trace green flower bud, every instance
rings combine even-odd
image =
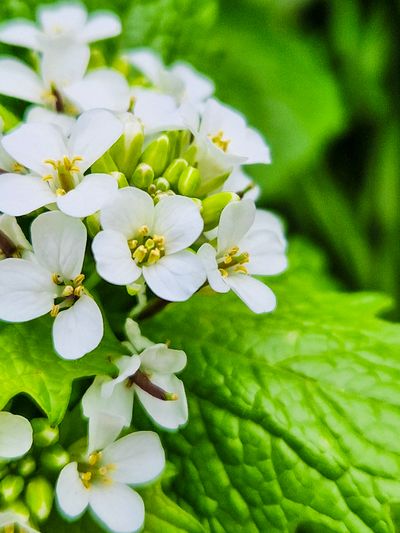
[[[42,476],[38,476],[30,481],[27,486],[25,493],[25,501],[34,518],[41,522],[46,520],[50,514],[52,508],[54,497],[54,491],[52,486],[48,480]]]
[[[119,188],[123,188],[129,186],[129,184],[126,177],[124,173],[115,171],[114,171],[110,173],[115,179],[117,181],[118,185]]]
[[[197,150],[196,146],[192,145],[187,148],[182,155],[182,159],[183,157],[188,163],[192,165],[195,163],[197,154]]]
[[[49,422],[46,418],[35,418],[37,419],[32,419],[31,423],[33,430],[33,442],[35,446],[41,447],[45,447],[54,444],[58,441],[59,436],[59,432],[58,427],[52,427]]]
[[[230,171],[223,174],[217,175],[217,176],[203,181],[196,194],[200,197],[206,196],[207,194],[211,193],[216,190],[220,189],[220,188],[225,182],[230,175]]]
[[[131,67],[131,66],[127,58],[123,56],[118,56],[112,63],[112,67],[117,70],[126,78],[128,77]]]
[[[18,498],[22,491],[24,487],[24,480],[21,476],[11,475],[7,475],[0,483],[0,491],[1,499],[6,503],[10,503],[14,501]]]
[[[202,215],[204,222],[204,230],[208,231],[214,228],[218,225],[222,210],[231,202],[240,200],[239,196],[235,193],[231,192],[219,192],[208,197],[203,200],[202,205]]]
[[[161,175],[168,164],[169,156],[170,142],[169,138],[167,134],[163,134],[149,144],[143,153],[140,161],[146,163],[152,167],[154,171],[154,175],[157,177]]]
[[[28,521],[30,517],[30,513],[28,508],[21,500],[17,500],[9,504],[5,510],[12,512],[18,515],[23,519],[26,521]]]
[[[183,158],[173,160],[167,168],[164,173],[164,177],[168,180],[171,185],[175,185],[177,184],[182,173],[188,166],[188,162]]]
[[[70,456],[68,452],[58,444],[57,444],[43,451],[40,457],[40,461],[42,466],[48,470],[56,472],[60,471],[70,460]]]
[[[135,170],[132,177],[132,184],[141,189],[146,189],[152,184],[154,177],[154,173],[153,168],[149,164],[145,163],[140,163]]]
[[[18,462],[17,469],[18,472],[21,476],[26,477],[30,475],[35,471],[36,467],[36,463],[35,459],[31,456],[27,455],[29,456],[27,456],[23,458]]]
[[[132,115],[129,115],[124,124],[124,131],[122,135],[110,150],[113,158],[119,170],[127,176],[131,176],[139,161],[143,146],[144,137],[143,128],[139,120]]]
[[[90,238],[94,238],[101,229],[99,212],[98,214],[98,212],[91,215],[86,218],[86,224]]]
[[[168,180],[164,177],[159,177],[154,181],[154,185],[155,185],[157,190],[160,191],[164,192],[170,189],[170,184]]]
[[[178,149],[177,151],[179,155],[183,153],[188,150],[189,146],[191,143],[193,138],[192,133],[188,130],[184,130],[180,132],[179,143]]]
[[[93,173],[110,173],[118,170],[118,169],[109,151],[106,151],[97,161],[92,164],[91,169]]]
[[[188,166],[182,173],[179,179],[178,186],[178,190],[180,194],[187,196],[193,196],[196,192],[199,187],[201,180],[200,171],[194,167]]]
[[[167,135],[170,141],[170,145],[169,154],[171,159],[173,159],[180,156],[180,147],[179,143],[180,139],[180,131],[176,131],[171,131],[167,132]]]
[[[97,68],[104,67],[106,64],[106,60],[103,53],[102,52],[99,48],[92,48],[91,52],[90,57],[88,68],[92,69]]]

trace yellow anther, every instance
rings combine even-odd
[[[135,250],[136,249],[138,244],[138,240],[134,239],[130,239],[132,240],[128,240],[128,245],[131,250]]]
[[[58,315],[60,308],[60,306],[56,304],[53,304],[52,308],[50,312],[50,316],[54,318]]]
[[[53,273],[52,276],[52,280],[55,284],[60,285],[63,283],[61,278],[57,273]]]
[[[154,234],[153,239],[156,244],[158,248],[163,248],[165,245],[165,237],[160,235],[155,235]]]
[[[58,196],[62,196],[66,194],[66,191],[64,189],[60,188],[59,187],[56,191],[56,195]]]
[[[233,247],[228,251],[228,255],[232,256],[236,255],[239,251],[239,247],[235,246]]]
[[[61,295],[62,297],[66,297],[71,296],[74,292],[74,287],[70,285],[66,285],[63,290]]]
[[[82,284],[85,278],[85,275],[83,274],[79,274],[79,275],[75,277],[73,281],[73,285],[76,287]]]
[[[225,264],[228,264],[232,262],[232,260],[233,260],[231,255],[227,255],[225,256],[224,256],[223,260]]]
[[[15,172],[22,172],[24,170],[24,166],[16,162],[12,164],[12,170]]]
[[[55,178],[51,175],[46,175],[42,177],[42,180],[46,182],[53,180]]]
[[[228,273],[226,269],[220,268],[219,269],[220,274],[224,277],[227,277],[228,275]]]
[[[151,250],[148,259],[147,264],[150,265],[155,263],[160,259],[161,255],[161,254],[160,250],[156,248],[156,249]]]
[[[229,145],[231,141],[223,138],[225,133],[221,130],[214,135],[209,135],[210,140],[219,148],[224,152],[227,152]]]
[[[105,466],[103,466],[98,469],[99,474],[103,476],[106,476],[108,472],[108,468]]]
[[[149,231],[149,229],[147,225],[144,225],[139,228],[138,233],[143,236],[144,236],[148,235]]]
[[[146,256],[148,252],[148,250],[142,245],[141,245],[134,251],[133,255],[133,259],[135,259],[139,263],[143,261]]]
[[[89,455],[88,461],[89,465],[93,466],[100,460],[101,456],[101,452],[94,452]]]
[[[58,165],[58,162],[54,160],[48,159],[43,161],[45,162],[43,163],[51,165],[54,169],[57,169]]]
[[[242,265],[238,265],[234,267],[234,271],[238,273],[247,274],[248,274],[248,272],[247,268]]]
[[[148,250],[152,250],[155,246],[155,241],[152,239],[150,238],[146,240],[145,245]]]
[[[78,297],[77,298],[81,297],[84,292],[84,287],[82,285],[78,285],[73,291],[74,296]]]
[[[92,473],[88,471],[89,472],[84,472],[80,474],[81,479],[84,481],[90,481],[92,478]]]

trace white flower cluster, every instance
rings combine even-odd
[[[269,148],[258,132],[248,126],[242,115],[213,98],[214,84],[182,61],[167,67],[155,53],[146,49],[127,51],[113,62],[114,68],[92,67],[90,42],[119,35],[122,26],[113,13],[88,14],[80,4],[61,4],[40,8],[37,25],[28,21],[12,21],[0,26],[0,42],[32,49],[36,59],[33,67],[11,57],[0,58],[0,93],[29,103],[22,122],[1,136],[0,155],[0,321],[25,322],[50,313],[53,320],[53,341],[56,352],[64,359],[79,359],[96,348],[103,338],[103,314],[96,300],[104,282],[126,287],[129,294],[137,297],[140,307],[153,295],[165,302],[183,302],[201,289],[224,293],[233,290],[254,313],[272,312],[276,304],[274,293],[253,275],[275,275],[286,269],[286,243],[280,221],[270,213],[256,209],[254,202],[259,191],[242,169],[245,165],[270,162]],[[131,532],[140,528],[144,519],[143,501],[128,485],[139,485],[157,477],[164,468],[164,453],[157,434],[145,431],[117,437],[131,425],[134,393],[155,423],[172,431],[187,423],[188,411],[183,383],[174,375],[186,366],[186,354],[162,344],[154,344],[141,336],[136,323],[127,320],[129,354],[116,361],[119,377],[98,376],[82,398],[83,412],[89,421],[88,446],[62,468],[56,490],[60,509],[71,518],[79,517],[88,506],[114,532]],[[24,236],[27,220],[30,224],[30,241]],[[3,444],[0,418],[0,456]],[[30,439],[20,439],[21,446]]]

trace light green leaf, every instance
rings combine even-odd
[[[173,348],[182,348],[188,353],[188,365],[183,376],[189,395],[191,421],[183,431],[163,436],[168,458],[179,472],[170,485],[177,503],[197,517],[207,530],[214,532],[267,532],[317,531],[345,533],[388,533],[394,531],[390,504],[400,501],[400,327],[374,317],[388,306],[388,300],[378,295],[362,293],[344,294],[333,289],[314,254],[309,262],[307,248],[292,246],[291,272],[270,283],[278,297],[278,310],[270,315],[254,316],[234,295],[215,295],[199,294],[187,303],[169,306],[160,314],[144,323],[143,332],[156,341],[171,340]]]
[[[54,350],[52,343],[52,320],[47,317],[22,324],[16,324],[2,325],[0,332],[0,349],[1,353],[0,364],[1,385],[0,390],[0,409],[4,407],[11,398],[17,394],[22,393],[28,394],[48,416],[51,423],[58,424],[62,419],[68,404],[71,392],[71,386],[74,379],[99,374],[111,374],[114,368],[109,359],[113,355],[124,353],[121,345],[108,329],[100,346],[89,354],[78,360],[68,361],[59,357]]]

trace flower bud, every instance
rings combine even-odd
[[[170,185],[169,181],[166,178],[162,177],[158,177],[154,182],[154,184],[158,192],[159,191],[164,192],[169,190],[170,186]]]
[[[219,192],[208,197],[203,200],[202,205],[202,215],[204,222],[204,230],[208,231],[214,228],[218,225],[222,210],[231,202],[240,200],[239,196],[235,193],[231,192]]]
[[[161,175],[168,163],[169,155],[170,142],[167,134],[163,134],[149,144],[143,153],[140,161],[146,163],[152,167],[154,171],[154,175],[157,177]]]
[[[116,171],[114,171],[110,173],[115,179],[117,182],[119,188],[123,188],[129,186],[129,184],[126,177],[124,173]]]
[[[167,133],[168,139],[169,137],[170,145],[169,154],[171,159],[173,159],[177,157],[179,157],[180,151],[179,141],[180,139],[180,131],[175,130],[173,131],[168,131]]]
[[[86,218],[86,224],[88,231],[90,237],[94,238],[101,229],[99,212],[98,212],[91,215]]]
[[[103,67],[106,65],[106,60],[103,53],[102,52],[99,48],[92,48],[91,51],[89,63],[88,68],[93,69]]]
[[[182,155],[182,156],[188,163],[192,165],[195,163],[197,154],[197,149],[195,145],[188,146],[190,147],[186,149]]]
[[[24,487],[24,479],[20,476],[13,475],[9,474],[0,482],[0,492],[1,498],[4,502],[8,503],[12,502],[18,498],[22,491]]]
[[[178,190],[180,194],[187,196],[193,196],[196,192],[201,182],[201,178],[199,170],[189,165],[182,173],[179,179],[178,186]]]
[[[140,163],[135,170],[132,177],[132,184],[141,189],[146,189],[152,184],[154,177],[154,173],[153,168],[149,164],[145,163]]]
[[[27,486],[25,494],[25,500],[28,507],[31,512],[32,516],[41,522],[47,519],[50,514],[52,508],[54,496],[54,491],[52,486],[47,479],[41,476],[38,476],[30,481]]]
[[[20,460],[18,463],[17,470],[18,472],[21,476],[26,477],[30,475],[35,471],[36,467],[36,463],[35,459],[31,456],[28,455]]]
[[[188,166],[188,162],[183,158],[173,160],[167,168],[164,173],[164,177],[168,180],[171,185],[175,185],[177,184],[182,173]]]
[[[70,460],[70,456],[68,452],[58,444],[57,444],[43,451],[40,458],[41,465],[45,468],[50,471],[57,472],[61,470]]]
[[[22,520],[28,521],[30,517],[30,513],[28,508],[21,500],[17,500],[7,505],[7,506],[6,510],[15,513],[15,514],[20,516]]]
[[[49,446],[57,442],[59,437],[59,432],[58,427],[52,427],[49,422],[46,418],[35,418],[37,419],[32,419],[31,423],[33,430],[33,441],[34,445],[40,447],[44,447]]]
[[[122,135],[110,150],[113,158],[119,170],[127,176],[131,176],[138,163],[142,151],[144,138],[143,128],[139,120],[130,113],[126,113],[124,120],[124,131]]]
[[[92,164],[91,169],[93,173],[110,173],[118,170],[118,169],[109,151],[107,151],[95,162]]]

